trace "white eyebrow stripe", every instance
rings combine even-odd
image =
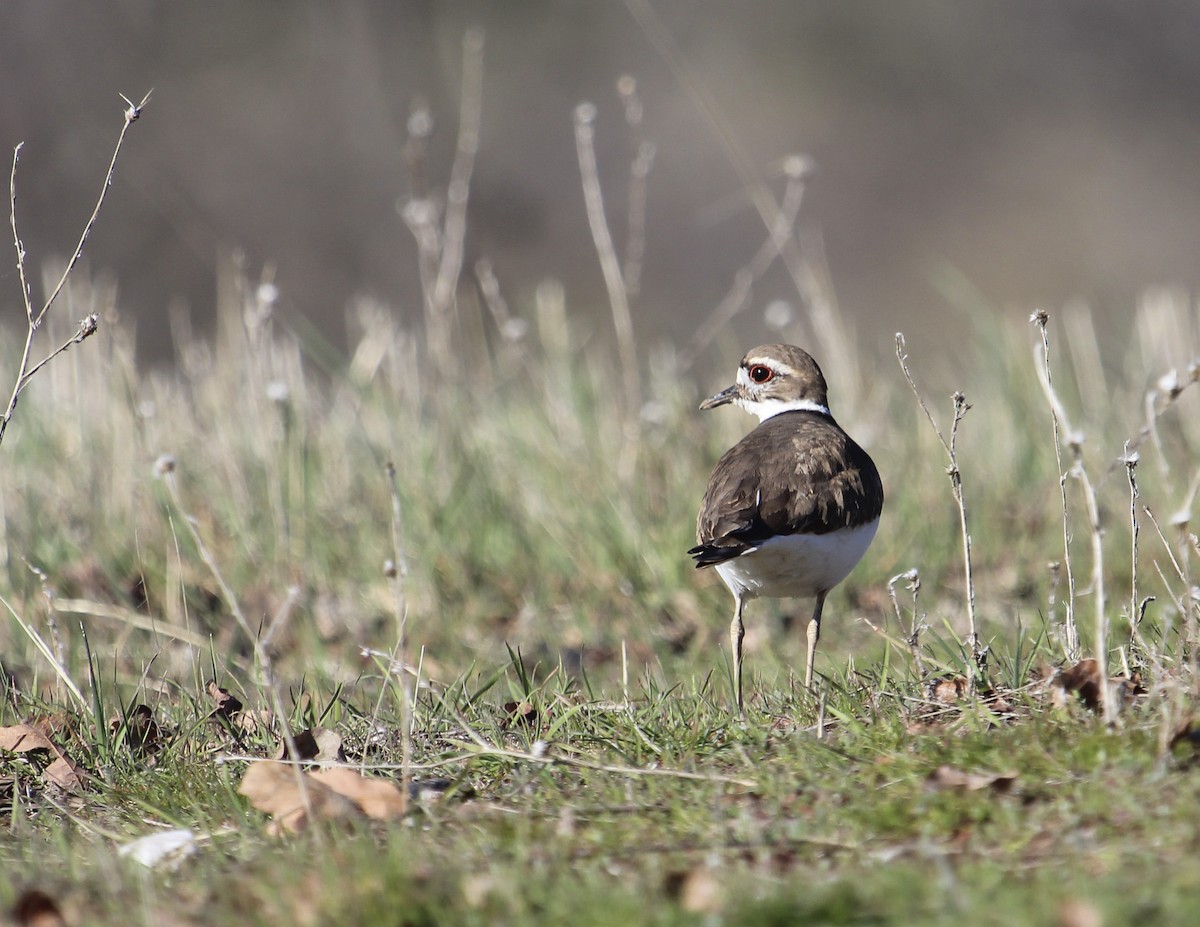
[[[796,370],[786,364],[771,358],[750,358],[739,369],[739,378],[744,374],[748,375],[749,368],[760,365],[765,366],[776,372],[779,376],[797,376]]]

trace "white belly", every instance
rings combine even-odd
[[[874,538],[878,525],[878,519],[867,524],[820,535],[797,534],[774,538],[733,559],[714,566],[734,596],[779,598],[788,597],[811,597],[820,592],[827,592],[843,580],[860,560]]]

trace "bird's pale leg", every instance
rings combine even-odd
[[[811,690],[816,649],[820,633],[820,625],[826,592],[822,591],[817,594],[813,613],[807,628],[807,656],[805,674],[805,688]]]
[[[735,613],[730,626],[730,640],[733,657],[733,671],[736,701],[739,714],[742,713],[743,705],[742,676],[742,645],[744,634],[744,627],[742,617],[744,602],[743,595],[735,593]]]

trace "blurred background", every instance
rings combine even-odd
[[[594,103],[599,171],[618,248],[624,239],[630,162],[636,147],[616,86],[623,75],[635,78],[655,156],[648,182],[645,265],[633,323],[642,344],[687,339],[718,304],[767,235],[746,187],[761,181],[779,198],[787,156],[803,153],[814,165],[798,223],[799,242],[827,263],[839,307],[866,343],[889,349],[896,329],[951,345],[964,328],[964,303],[1021,314],[1083,300],[1118,332],[1147,284],[1195,288],[1200,270],[1200,7],[1186,0],[973,3],[891,0],[721,3],[678,0],[286,3],[43,0],[0,5],[0,142],[24,146],[17,182],[20,229],[33,265],[69,252],[92,206],[122,119],[120,91],[135,99],[155,88],[147,114],[127,141],[111,198],[86,252],[92,269],[115,277],[123,315],[137,319],[140,358],[169,361],[168,317],[171,306],[189,308],[198,331],[210,327],[220,255],[240,248],[250,269],[272,268],[282,311],[342,343],[347,304],[366,294],[390,304],[415,324],[422,317],[416,247],[398,209],[411,191],[405,149],[412,109],[427,106],[433,120],[428,161],[429,187],[444,192],[458,131],[464,33],[476,25],[484,33],[481,135],[468,206],[465,269],[486,256],[514,312],[523,313],[542,279],[562,280],[571,312],[596,315],[598,335],[608,337],[608,305],[584,207],[573,130],[576,105]],[[795,286],[778,267],[760,280],[734,330],[744,345],[766,336],[763,309],[781,301],[803,311]],[[19,289],[11,258],[0,273],[0,310],[19,320]]]

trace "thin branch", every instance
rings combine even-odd
[[[15,147],[10,178],[10,221],[17,258],[18,273],[27,320],[27,331],[19,365],[7,406],[0,420],[0,443],[15,412],[21,394],[34,374],[52,359],[72,345],[80,342],[95,332],[98,320],[94,314],[81,321],[76,335],[41,361],[30,366],[35,335],[49,310],[56,300],[81,256],[86,242],[103,206],[114,176],[116,165],[129,127],[140,118],[142,109],[150,99],[151,91],[137,105],[122,95],[128,105],[124,115],[124,121],[110,160],[103,184],[94,209],[85,226],[77,245],[60,278],[40,310],[35,315],[26,268],[26,252],[19,234],[16,213],[16,171],[22,144]]]
[[[476,744],[476,749],[426,763],[410,764],[409,769],[419,771],[434,770],[483,758],[493,757],[547,767],[559,766],[629,777],[658,777],[734,785],[749,789],[757,789],[758,783],[754,780],[728,776],[657,767],[634,767],[593,762],[560,755],[551,755],[505,749],[490,744],[481,738]],[[217,759],[217,763],[236,762],[277,762],[300,766],[310,761],[275,760],[258,756],[234,754],[222,754]],[[403,768],[402,764],[355,764],[353,768],[379,772],[396,772]]]
[[[956,453],[956,445],[959,425],[971,407],[962,393],[957,391],[952,395],[954,413],[949,442],[944,437],[917,387],[907,364],[907,356],[904,352],[905,340],[902,333],[896,333],[896,354],[904,376],[925,415],[948,456],[949,464],[946,470],[951,482],[953,496],[957,505],[964,552],[964,570],[966,586],[970,644],[973,662],[969,676],[969,685],[974,689],[977,673],[982,672],[987,649],[982,647],[977,631],[973,574],[972,543],[968,525],[968,515]]]
[[[64,352],[74,345],[81,343],[96,332],[98,328],[98,314],[92,313],[80,321],[76,333],[48,355],[28,370],[23,377],[19,388],[23,389],[38,371],[56,357]]]
[[[920,678],[925,679],[928,673],[920,652],[920,634],[926,628],[919,616],[917,601],[921,585],[918,569],[913,568],[891,578],[886,585],[897,619],[898,624],[903,630],[904,624],[901,609],[897,598],[896,585],[901,581],[906,581],[908,590],[913,594],[913,611],[911,624],[906,642],[914,661],[914,664]]]
[[[479,146],[482,104],[484,34],[479,28],[466,31],[463,42],[463,82],[460,100],[460,123],[455,156],[447,189],[447,202],[443,228],[441,258],[433,288],[433,302],[438,311],[447,312],[452,302],[453,293],[462,268],[466,227],[466,213],[471,179]]]
[[[637,92],[637,81],[630,75],[624,75],[618,81],[617,89],[624,106],[625,117],[636,144],[635,154],[630,166],[627,215],[627,233],[622,276],[630,301],[636,300],[640,292],[640,283],[645,254],[647,181],[656,153],[655,145],[645,138],[642,102]]]
[[[25,262],[26,253],[18,232],[16,214],[16,173],[21,150],[24,144],[23,142],[15,146],[10,177],[10,222],[13,234],[20,282],[24,306],[29,324],[33,326],[33,313],[30,287],[26,277]]]
[[[1070,533],[1068,501],[1066,487],[1067,472],[1064,468],[1061,453],[1060,410],[1057,398],[1052,385],[1050,369],[1050,352],[1047,328],[1048,314],[1043,310],[1037,310],[1030,319],[1039,327],[1042,343],[1041,364],[1036,366],[1051,408],[1051,414],[1057,470],[1059,477],[1063,531],[1064,559],[1067,582],[1066,616],[1063,628],[1063,644],[1065,655],[1073,664],[1080,659],[1080,646],[1075,614],[1076,588],[1070,549]]]
[[[627,418],[635,416],[640,404],[640,387],[631,311],[626,286],[605,213],[594,145],[594,123],[596,112],[594,105],[584,102],[575,109],[575,138],[583,191],[588,220],[609,298],[622,370]]]
[[[1097,491],[1085,465],[1082,450],[1084,435],[1072,429],[1064,407],[1050,380],[1048,363],[1038,364],[1038,378],[1054,417],[1066,436],[1066,443],[1072,457],[1070,475],[1078,480],[1083,490],[1084,506],[1087,517],[1092,550],[1092,592],[1095,603],[1095,639],[1094,643],[1099,679],[1108,680],[1108,622],[1104,581],[1103,528],[1101,522]],[[1102,714],[1106,724],[1115,724],[1116,710],[1108,685],[1101,685],[1100,692]],[[1032,322],[1042,328],[1044,337],[1047,314],[1040,310],[1031,317]]]
[[[681,369],[687,369],[725,326],[745,308],[755,284],[783,252],[785,243],[794,238],[795,227],[811,172],[811,163],[801,156],[790,156],[784,162],[786,185],[774,222],[768,229],[768,234],[748,263],[736,273],[729,290],[700,326],[680,356]]]
[[[1130,493],[1130,504],[1129,509],[1131,533],[1130,563],[1131,569],[1131,579],[1129,613],[1130,633],[1129,646],[1131,650],[1136,642],[1144,660],[1148,655],[1140,639],[1139,629],[1141,618],[1138,607],[1138,597],[1137,580],[1138,558],[1139,526],[1137,515],[1137,503],[1140,494],[1136,479],[1135,470],[1139,461],[1139,454],[1130,451],[1127,442],[1124,457]],[[1145,613],[1143,604],[1141,613]]]
[[[110,161],[103,185],[94,209],[85,226],[78,243],[59,280],[34,321],[35,326],[40,324],[45,315],[57,298],[71,272],[81,256],[86,242],[99,215],[112,182],[118,157],[129,127],[140,118],[142,110],[149,100],[153,90],[150,90],[138,104],[134,104],[127,97],[121,96],[128,105],[125,114],[125,119]]]

